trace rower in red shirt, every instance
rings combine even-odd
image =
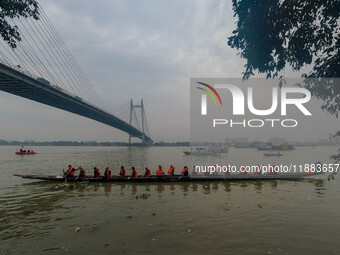
[[[160,164],[156,171],[156,175],[159,176],[163,176],[164,175],[164,171],[162,166]]]
[[[121,177],[126,177],[126,171],[124,167],[125,166],[121,166],[121,169],[119,175]]]
[[[100,177],[100,172],[99,171],[101,170],[96,167],[94,167],[94,176],[95,178]]]
[[[76,169],[71,166],[73,165],[69,165],[66,173],[66,177],[69,178],[75,178],[75,173]]]
[[[81,167],[78,168],[79,172],[79,178],[86,178],[86,174],[85,173],[86,171]]]
[[[108,180],[110,180],[112,177],[111,173],[111,169],[107,167],[106,168],[104,174],[105,178]]]
[[[146,166],[145,171],[144,177],[151,177],[151,172],[149,168],[147,167]]]
[[[174,167],[171,165],[168,171],[169,172],[167,172],[169,177],[174,176],[174,173],[175,167]]]
[[[131,177],[136,178],[138,178],[137,169],[136,170],[133,166],[132,168],[132,172]]]
[[[189,174],[188,167],[184,166],[184,168],[181,173],[182,176],[188,176]]]

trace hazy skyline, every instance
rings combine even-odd
[[[44,0],[39,2],[67,45],[106,106],[106,110],[110,111],[132,99],[137,102],[143,97],[151,136],[156,141],[176,141],[189,140],[190,106],[190,77],[241,77],[245,60],[237,56],[237,52],[227,45],[227,38],[235,27],[231,3],[227,1],[112,1],[64,0],[58,1]],[[34,140],[39,141],[66,140],[127,141],[129,135],[111,127],[85,118],[0,91],[0,139],[13,140]],[[292,73],[287,67],[286,76],[300,77],[300,74]]]

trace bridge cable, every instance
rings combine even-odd
[[[44,74],[40,77],[46,77],[50,80],[56,85],[58,84],[51,72],[49,71],[40,58],[33,48],[29,42],[29,40],[27,40],[24,34],[17,25],[14,20],[12,20],[13,24],[18,27],[18,29],[23,40],[20,41],[21,46],[29,52],[30,52],[31,56],[34,60],[36,62],[38,62],[34,64],[36,65],[38,70],[40,70],[41,74]],[[30,34],[26,28],[25,27],[26,32],[30,35]],[[40,64],[40,68],[39,66]]]
[[[9,66],[14,65],[12,61],[6,56],[6,54],[1,51],[1,50],[0,48],[0,53],[2,56],[4,61],[5,60]]]
[[[104,105],[102,101],[98,96],[96,92],[94,91],[93,87],[83,72],[78,63],[70,52],[64,41],[63,41],[58,32],[54,27],[52,23],[42,8],[41,5],[39,5],[41,9],[41,16],[49,26],[51,30],[55,35],[58,40],[64,48],[65,52],[68,56],[69,58],[81,75],[81,77],[84,82],[88,87],[91,92],[92,90],[93,95],[95,96],[102,106],[103,108],[104,106]]]
[[[77,73],[74,67],[67,57],[65,56],[65,52],[60,49],[60,46],[63,46],[57,44],[57,39],[53,34],[50,28],[48,28],[48,26],[44,18],[42,18],[40,19],[42,27],[45,29],[46,33],[44,31],[44,33],[51,43],[52,45],[53,43],[56,47],[55,48],[59,50],[61,54],[61,58],[64,64],[68,66],[72,72],[73,73],[73,77],[76,82],[87,97],[87,99],[91,102],[92,102],[96,103],[96,99],[93,96],[88,90],[87,88],[82,86],[81,83],[79,76],[79,73]],[[48,33],[48,37],[47,35]]]
[[[17,47],[14,49],[20,52],[23,52],[23,54],[21,55],[25,56],[28,61],[29,62],[30,62],[32,66],[34,66],[33,70],[37,71],[38,73],[41,77],[43,76],[41,71],[36,64],[35,61],[33,61],[30,55],[29,53],[28,55],[28,50],[26,48],[23,43],[23,41],[21,41],[17,43]],[[36,76],[35,72],[34,73]]]
[[[31,72],[34,73],[31,69],[26,66],[27,63],[21,59],[22,58],[18,56],[18,55],[13,49],[9,50],[0,42],[1,44],[4,48],[18,64],[14,66],[18,67],[16,68],[21,68],[22,65],[26,70]],[[14,55],[12,55],[10,51],[12,51]],[[14,56],[15,54],[15,58]]]
[[[48,59],[39,46],[37,42],[36,42],[31,34],[21,20],[19,18],[19,21],[29,35],[31,39],[34,43],[36,47],[42,55],[46,61],[53,71],[55,75],[56,76],[58,81],[56,85],[60,85],[61,86],[67,91],[67,88],[58,74],[54,69],[52,65]],[[34,30],[33,32],[38,40],[40,40]]]
[[[56,56],[55,52],[56,52],[60,59],[56,58],[68,77],[70,78],[71,82],[76,88],[80,94],[81,95],[85,98],[86,97],[91,103],[91,97],[83,88],[76,77],[76,76],[65,70],[64,66],[68,66],[73,72],[74,73],[72,66],[68,63],[63,54],[63,51],[60,51],[60,55],[56,49],[60,48],[56,45],[55,40],[51,40],[51,34],[47,28],[46,30],[45,23],[44,25],[42,21],[40,26],[40,22],[37,22],[38,25],[40,29],[43,33],[45,35],[44,38],[47,38],[50,44],[50,45],[46,42],[48,41],[46,39],[45,42],[48,46],[49,48],[52,52],[54,56]],[[56,47],[54,52],[51,47],[53,43]],[[50,35],[48,37],[47,33],[48,34]],[[78,87],[77,85],[78,82]],[[78,88],[79,85],[79,90]]]
[[[65,75],[65,69],[63,68],[61,69],[64,69],[64,73],[60,68],[58,64],[57,64],[55,60],[51,55],[47,48],[46,49],[45,45],[46,43],[47,45],[47,47],[49,47],[53,55],[55,56],[54,52],[51,49],[47,43],[45,42],[45,44],[43,44],[42,41],[37,34],[30,24],[26,18],[25,20],[26,22],[31,29],[37,37],[38,40],[45,50],[49,56],[52,60],[52,61],[57,69],[58,69],[60,73],[64,78],[69,87],[72,89],[76,96],[77,95],[78,95],[76,91],[70,83],[68,79]],[[40,36],[43,37],[40,31],[35,27]]]

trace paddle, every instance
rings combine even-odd
[[[66,184],[67,182],[67,180],[65,170],[63,168],[63,174],[65,182]]]

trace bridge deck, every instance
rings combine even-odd
[[[121,130],[131,135],[131,136],[143,139],[147,142],[152,142],[151,138],[143,134],[141,131],[115,116],[84,101],[80,98],[69,94],[53,86],[47,85],[35,79],[12,68],[0,63],[0,90],[44,104],[83,116],[97,121]]]

